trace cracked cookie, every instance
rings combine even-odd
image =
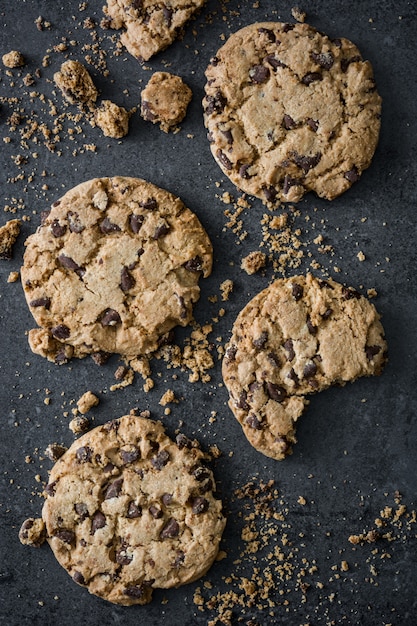
[[[149,0],[107,0],[107,4],[104,8],[104,12],[111,20],[110,27],[118,30],[122,28],[125,29],[120,38],[121,42],[134,57],[141,61],[146,61],[159,52],[171,45],[180,35],[184,26],[191,16],[205,4],[206,0],[171,0],[166,4]]]
[[[268,22],[252,24],[231,35],[211,61],[206,71],[205,96],[203,100],[205,122],[213,156],[222,170],[238,188],[261,199],[266,204],[299,201],[309,190],[322,197],[331,200],[347,190],[370,164],[378,141],[380,125],[381,99],[377,92],[370,62],[363,60],[357,47],[345,38],[330,39],[307,24],[291,24]]]
[[[128,358],[153,353],[166,339],[167,333],[177,325],[185,326],[191,321],[193,306],[199,297],[199,278],[210,274],[212,263],[212,245],[197,217],[174,195],[144,180],[126,177],[91,179],[70,190],[43,215],[40,227],[27,239],[21,276],[27,303],[39,327],[29,332],[29,343],[34,352],[60,364],[73,356],[81,358],[89,354],[95,357],[116,353]]]
[[[126,605],[150,603],[153,589],[177,587],[195,580],[206,573],[216,557],[225,523],[221,501],[212,496],[215,486],[212,472],[203,463],[205,455],[183,435],[178,435],[175,443],[167,436],[161,423],[131,414],[96,428],[79,438],[57,462],[51,470],[42,516],[46,529],[47,540],[57,559],[76,583],[87,588],[89,592],[113,603]]]
[[[229,407],[241,425],[245,435],[253,447],[267,456],[280,460],[290,453],[292,444],[296,443],[295,424],[309,402],[307,396],[325,389],[332,385],[343,385],[362,376],[380,375],[385,363],[387,348],[379,315],[373,304],[355,290],[331,280],[321,280],[309,274],[286,279],[278,279],[249,302],[236,318],[223,361],[222,371],[225,384],[229,392]]]

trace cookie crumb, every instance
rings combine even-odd
[[[226,301],[228,300],[230,295],[233,290],[234,285],[232,280],[228,279],[227,279],[221,283],[220,288],[222,299],[222,301]]]
[[[87,417],[83,416],[76,416],[69,422],[69,429],[76,435],[86,432],[90,427],[90,421]]]
[[[187,108],[192,98],[192,91],[183,81],[181,77],[167,72],[155,72],[152,76],[141,94],[141,115],[144,120],[160,125],[161,130],[167,133],[171,130],[174,130],[177,126],[184,118],[186,114]]]
[[[178,403],[178,399],[175,396],[174,392],[170,389],[168,389],[163,395],[160,400],[159,403],[161,406],[165,406],[170,403]]]
[[[27,518],[23,523],[19,531],[19,538],[20,542],[24,545],[35,547],[40,547],[44,542],[46,538],[46,528],[44,522],[41,518]]]
[[[60,71],[55,73],[53,77],[55,83],[61,91],[65,99],[71,104],[87,104],[91,105],[97,100],[98,92],[88,71],[80,62],[73,60],[67,60],[61,66]]]
[[[307,17],[307,16],[306,12],[302,10],[297,6],[296,6],[291,9],[291,13],[294,19],[301,23],[304,23]]]
[[[81,414],[85,414],[92,408],[99,404],[99,398],[94,394],[90,391],[87,391],[81,396],[77,402],[77,407]]]
[[[99,108],[96,109],[94,116],[95,124],[102,130],[103,134],[107,137],[119,139],[122,138],[128,134],[129,126],[129,114],[124,108],[117,105],[109,100],[103,100]]]
[[[17,271],[13,271],[9,273],[7,280],[8,283],[14,283],[18,281],[19,279],[19,272]]]
[[[68,448],[64,446],[57,443],[50,443],[45,450],[45,456],[50,460],[55,463],[66,451],[67,449]]]
[[[11,69],[21,67],[25,65],[25,60],[22,54],[19,51],[13,50],[2,56],[2,61],[4,66]]]
[[[255,274],[266,265],[266,254],[259,251],[253,251],[243,258],[241,264],[241,268],[249,275]]]
[[[0,229],[0,259],[5,260],[11,260],[13,256],[13,247],[20,232],[20,220],[15,219],[7,221]]]

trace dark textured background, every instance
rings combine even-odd
[[[61,156],[49,152],[42,142],[21,147],[18,132],[11,132],[5,120],[17,109],[51,125],[47,105],[29,95],[32,90],[51,98],[60,113],[77,108],[65,107],[51,80],[65,57],[84,61],[83,45],[91,41],[91,34],[81,26],[88,15],[100,22],[102,1],[90,0],[82,12],[78,3],[25,0],[3,0],[0,5],[0,55],[17,48],[28,61],[23,70],[12,70],[14,86],[0,63],[0,118],[1,206],[25,205],[14,215],[1,211],[0,224],[11,218],[27,216],[11,262],[0,261],[0,445],[1,481],[0,514],[0,623],[10,625],[43,624],[132,624],[205,625],[216,612],[199,612],[192,599],[198,582],[176,590],[155,593],[151,606],[127,608],[112,606],[72,583],[47,546],[37,550],[21,546],[17,532],[25,517],[40,515],[42,500],[36,474],[44,481],[51,463],[41,458],[48,443],[57,441],[69,446],[73,439],[65,414],[87,388],[100,395],[100,405],[92,411],[97,425],[126,413],[133,407],[150,410],[154,419],[164,416],[159,400],[168,387],[183,399],[163,421],[171,435],[183,420],[182,431],[200,440],[205,448],[217,443],[223,454],[213,466],[229,519],[222,546],[229,554],[202,579],[212,584],[205,597],[230,589],[240,592],[237,583],[226,585],[223,578],[269,564],[266,555],[257,555],[254,563],[234,564],[245,546],[241,539],[243,502],[233,497],[233,492],[250,480],[274,480],[283,500],[276,503],[277,510],[285,509],[286,524],[277,524],[277,538],[285,530],[298,551],[289,561],[301,569],[304,558],[318,567],[304,598],[293,577],[270,595],[277,604],[272,617],[267,610],[234,607],[231,624],[290,624],[414,625],[417,613],[416,524],[399,530],[389,525],[395,539],[355,548],[346,540],[351,534],[370,530],[383,507],[394,506],[394,494],[398,489],[408,510],[415,508],[417,443],[415,413],[416,261],[416,46],[417,6],[408,1],[350,2],[323,0],[302,2],[308,22],[331,37],[349,37],[373,65],[383,107],[381,139],[372,164],[352,190],[330,203],[309,195],[298,206],[301,215],[294,220],[307,246],[300,271],[306,271],[312,258],[322,262],[322,273],[360,289],[377,289],[376,307],[382,314],[391,357],[383,375],[317,395],[298,425],[298,442],[291,457],[280,464],[256,453],[247,443],[226,404],[228,394],[221,384],[220,363],[212,370],[210,384],[189,384],[188,373],[169,370],[160,362],[152,363],[155,388],[145,395],[139,376],[131,387],[110,393],[117,358],[100,369],[89,359],[57,368],[29,351],[25,333],[33,324],[19,283],[7,284],[8,273],[21,267],[24,239],[39,225],[39,213],[74,184],[97,176],[118,174],[142,177],[177,194],[199,217],[214,242],[213,275],[204,282],[194,317],[201,323],[212,320],[222,305],[227,311],[212,333],[213,344],[225,343],[236,315],[245,303],[274,277],[270,264],[262,275],[248,276],[240,269],[240,259],[262,242],[260,219],[266,211],[258,200],[250,199],[251,208],[241,214],[248,236],[242,244],[226,225],[225,205],[218,197],[225,191],[240,196],[220,172],[211,155],[202,121],[204,69],[226,35],[251,22],[269,20],[293,21],[290,4],[273,0],[220,2],[211,0],[187,30],[183,39],[141,67],[127,52],[115,57],[111,33],[97,28],[101,50],[107,50],[108,77],[94,67],[88,68],[103,96],[129,108],[138,105],[140,92],[153,71],[164,69],[182,75],[195,95],[180,133],[167,135],[135,114],[131,119],[129,135],[120,142],[109,140],[82,120],[72,140],[62,131]],[[232,278],[235,288],[228,302],[209,303],[225,278]],[[320,255],[313,240],[320,233],[334,249],[334,255]],[[29,87],[23,86],[23,77],[41,67],[41,76]],[[77,42],[62,53],[51,50],[65,38]],[[51,22],[51,28],[39,32],[34,22],[38,15]],[[344,559],[351,565],[347,573],[331,569]],[[19,154],[28,159],[22,168],[11,159]],[[50,67],[42,68],[42,59],[50,48]],[[96,153],[83,150],[83,144],[97,144]],[[356,255],[361,249],[367,258],[360,264]],[[304,507],[296,503],[301,494],[308,501]],[[209,423],[210,412],[217,411],[217,421]],[[50,405],[43,403],[49,388]],[[25,178],[10,182],[23,172]]]

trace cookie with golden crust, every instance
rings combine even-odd
[[[373,304],[355,290],[329,279],[324,281],[308,274],[286,279],[278,279],[249,302],[236,318],[223,362],[223,378],[230,395],[229,405],[251,445],[267,456],[280,460],[290,453],[296,440],[296,423],[309,401],[307,397],[334,385],[343,385],[360,377],[380,374],[385,362],[387,348],[379,315]]]
[[[165,433],[162,424],[142,416],[128,415],[92,430],[75,441],[54,466],[45,490],[46,499],[42,512],[47,534],[47,540],[58,561],[68,572],[75,582],[87,588],[89,592],[113,603],[127,605],[149,603],[154,588],[173,588],[193,581],[206,573],[216,557],[225,522],[220,501],[213,496],[215,486],[212,472],[204,464],[204,453],[181,434],[174,443]]]
[[[251,24],[231,35],[211,61],[206,71],[204,117],[213,156],[220,167],[238,188],[261,199],[268,205],[283,201],[298,202],[307,191],[314,191],[321,197],[331,200],[347,190],[370,164],[377,144],[380,126],[381,99],[376,90],[372,67],[368,61],[364,61],[357,47],[347,39],[331,39],[308,25],[267,22]]]
[[[204,229],[196,216],[174,195],[144,180],[124,177],[94,179],[78,185],[53,204],[50,212],[43,215],[41,226],[27,240],[21,276],[27,302],[39,328],[29,332],[29,341],[33,351],[59,363],[73,356],[117,353],[127,358],[151,353],[157,349],[169,331],[176,325],[185,326],[192,320],[193,305],[199,298],[199,278],[210,274],[212,263],[212,246]]]
[[[119,38],[130,54],[141,61],[146,61],[159,52],[163,50],[173,43],[181,33],[185,25],[195,12],[205,4],[206,0],[171,0],[165,3],[152,0],[107,0],[107,4],[104,8],[104,12],[111,20],[110,27],[116,29],[125,29]]]

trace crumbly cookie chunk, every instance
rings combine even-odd
[[[267,259],[266,254],[260,251],[251,251],[247,256],[243,258],[241,264],[241,268],[249,275],[255,274],[257,272],[261,269],[265,267]]]
[[[156,2],[152,0],[107,0],[107,6],[103,7],[105,14],[111,18],[111,28],[118,29],[125,28],[120,38],[121,42],[134,57],[141,61],[147,61],[155,54],[165,49],[179,37],[185,24],[195,12],[205,4],[206,0],[172,0],[168,3]]]
[[[186,326],[192,318],[193,305],[199,298],[199,278],[210,274],[212,262],[212,248],[208,236],[196,216],[174,195],[143,180],[125,177],[93,179],[75,187],[54,203],[49,213],[43,214],[42,225],[27,239],[21,278],[29,308],[40,328],[29,332],[29,342],[33,351],[58,363],[66,362],[72,356],[81,357],[91,354],[101,363],[112,352],[130,358],[155,351],[172,328],[177,325]]]
[[[87,391],[81,396],[77,402],[77,409],[81,412],[79,413],[85,414],[91,410],[91,409],[99,404],[99,398],[94,394],[90,391]]]
[[[225,522],[220,501],[213,497],[215,486],[212,472],[203,465],[204,454],[181,434],[174,443],[166,434],[161,424],[141,416],[129,415],[96,428],[79,438],[52,468],[42,513],[47,531],[47,540],[58,561],[78,584],[87,587],[90,592],[116,604],[128,605],[149,603],[153,589],[176,587],[195,580],[206,573],[216,557]]]
[[[141,114],[144,119],[160,125],[160,127],[164,132],[168,132],[172,129],[184,119],[188,105],[192,98],[192,91],[183,81],[181,77],[165,72],[155,72],[152,76],[141,94]]]
[[[23,523],[19,531],[19,539],[23,545],[28,545],[34,547],[40,547],[44,542],[46,538],[46,529],[45,524],[42,518],[27,518]]]
[[[105,136],[113,138],[122,138],[128,134],[129,126],[129,114],[124,108],[117,105],[109,100],[103,100],[100,105],[100,107],[95,110],[94,117],[95,123],[102,131]]]
[[[296,442],[295,424],[308,402],[306,396],[323,390],[332,385],[343,385],[360,377],[380,374],[386,359],[386,344],[380,318],[374,306],[354,289],[346,287],[332,280],[320,280],[309,275],[277,280],[251,300],[237,317],[223,362],[223,378],[230,395],[229,406],[241,425],[248,440],[257,450],[270,457],[280,460],[291,452],[291,445]]]
[[[0,259],[7,260],[11,260],[13,255],[13,247],[20,232],[20,220],[14,219],[10,220],[0,228]]]
[[[289,24],[269,22],[252,24],[233,34],[212,60],[206,71],[207,82],[205,87],[204,116],[213,155],[219,166],[237,187],[262,199],[265,204],[274,204],[281,201],[298,202],[307,191],[314,191],[320,196],[330,200],[347,190],[370,164],[378,141],[380,125],[381,99],[377,92],[370,63],[363,60],[357,47],[346,39],[330,39],[307,24]]]
[[[13,50],[2,56],[2,61],[4,66],[11,69],[21,67],[25,65],[25,61],[23,55],[19,51]]]
[[[61,91],[66,100],[72,104],[85,104],[92,105],[96,100],[98,96],[98,92],[88,71],[82,64],[74,60],[67,60],[61,66],[60,71],[55,73],[53,78],[55,83]]]

